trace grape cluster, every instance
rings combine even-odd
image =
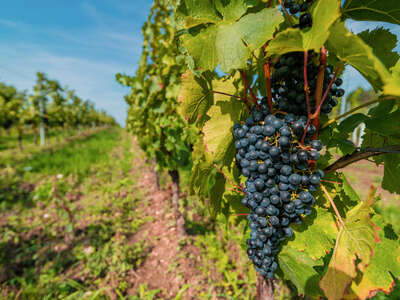
[[[313,26],[312,25],[312,18],[311,14],[307,12],[313,1],[314,0],[305,0],[301,1],[289,0],[285,0],[284,5],[285,8],[289,10],[290,14],[295,15],[300,13],[299,18],[299,24],[294,27],[300,27],[298,28],[302,29]]]
[[[322,143],[318,140],[313,140],[309,142],[316,129],[311,124],[306,133],[306,143],[308,147],[300,146],[300,141],[304,131],[307,119],[303,116],[298,117],[293,114],[270,114],[265,98],[259,102],[261,109],[254,109],[244,125],[235,124],[233,132],[235,138],[236,162],[243,176],[247,177],[242,204],[249,208],[248,220],[251,231],[251,237],[247,241],[247,255],[253,262],[257,271],[265,278],[273,278],[274,273],[277,268],[276,255],[279,251],[281,242],[287,238],[293,237],[293,229],[288,225],[292,223],[301,224],[302,216],[311,214],[315,200],[311,193],[315,191],[320,180],[323,176],[323,171],[319,170],[313,172],[311,167],[320,156],[319,152],[322,148]]]
[[[296,114],[296,115],[307,116],[307,106],[306,95],[304,89],[304,52],[292,52],[281,56],[279,60],[273,65],[274,69],[274,73],[271,77],[271,82],[273,95],[276,100],[279,110]],[[321,108],[321,113],[327,114],[331,112],[333,108],[339,103],[336,97],[342,97],[345,91],[339,88],[343,82],[341,78],[336,78]],[[310,91],[315,91],[316,85],[316,80],[318,72],[318,67],[312,59],[308,59],[307,70],[308,84]],[[323,87],[323,91],[327,90],[328,86],[334,75],[333,69],[332,65],[328,65],[325,70]],[[309,93],[311,112],[314,113],[316,109],[316,105],[314,93]],[[314,52],[309,52],[310,57],[314,57]]]

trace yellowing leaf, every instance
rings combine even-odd
[[[398,237],[394,234],[391,236],[385,236],[385,226],[388,226],[383,222],[382,217],[375,215],[372,221],[379,229],[379,240],[374,250],[374,254],[370,263],[362,275],[361,281],[353,281],[351,288],[351,295],[345,299],[353,299],[355,298],[364,300],[372,296],[378,291],[383,291],[386,293],[390,293],[393,288],[394,281],[389,271],[396,277],[400,276],[400,246]]]
[[[372,256],[375,243],[375,233],[369,215],[371,211],[370,204],[366,202],[362,202],[348,212],[346,219],[338,234],[333,254],[326,273],[320,282],[320,286],[324,292],[326,297],[331,300],[341,300],[357,274],[357,269],[363,271],[370,262]]]

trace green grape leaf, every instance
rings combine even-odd
[[[207,83],[204,79],[197,77],[189,71],[188,71],[182,75],[182,83],[178,98],[179,104],[178,112],[187,120],[190,124],[195,122],[204,120],[207,112],[213,103],[213,96],[211,92],[208,88]]]
[[[384,175],[382,183],[382,188],[392,193],[395,193],[400,194],[399,174],[400,174],[400,154],[385,154],[384,157]]]
[[[346,0],[342,8],[342,12],[345,17],[354,19],[360,21],[378,21],[387,22],[395,24],[400,24],[400,9],[397,0],[386,0],[382,1],[372,0]]]
[[[394,234],[389,236],[385,234],[385,229],[388,225],[384,222],[382,217],[378,215],[374,215],[372,221],[378,229],[378,240],[374,250],[374,254],[369,264],[362,274],[361,280],[353,282],[351,286],[351,296],[348,298],[366,299],[372,296],[378,291],[382,291],[389,294],[393,289],[394,281],[391,275],[392,273],[396,278],[400,277],[400,259],[399,238]]]
[[[320,296],[321,292],[318,286],[319,276],[318,272],[313,268],[316,266],[324,265],[323,264],[322,260],[314,260],[305,253],[297,250],[289,246],[285,246],[278,255],[278,260],[279,266],[283,273],[285,279],[290,280],[296,287],[300,295],[315,296]]]
[[[191,173],[190,184],[190,189],[192,194],[195,193],[203,196],[209,194],[210,177],[214,174],[215,168],[213,165],[213,160],[212,156],[204,152],[204,148],[202,136],[200,136],[196,142],[193,147],[192,160],[193,158],[193,165]]]
[[[348,138],[349,134],[351,134],[359,125],[363,123],[369,119],[368,117],[361,113],[356,113],[343,120],[339,125],[337,129],[338,133],[344,138]]]
[[[362,270],[369,264],[372,256],[375,242],[375,232],[372,224],[370,220],[370,204],[366,201],[360,203],[348,212],[344,224],[340,229],[337,238],[333,254],[327,271],[320,282],[320,286],[324,292],[326,297],[333,300],[341,300],[351,283],[357,275],[357,269]]]
[[[214,70],[220,63],[221,71],[228,72],[232,69],[237,69],[246,67],[246,63],[253,50],[270,40],[279,24],[283,22],[283,17],[277,8],[267,8],[255,13],[249,14],[236,21],[232,20],[230,22],[222,21],[196,32],[188,34],[184,34],[180,36],[183,47],[187,50],[189,55],[193,57],[197,68],[202,71],[209,70]],[[226,8],[225,12],[231,12],[231,9]],[[230,14],[229,18],[236,14]]]
[[[289,241],[287,246],[298,250],[306,254],[314,260],[320,259],[321,258],[331,251],[334,245],[334,241],[337,235],[338,230],[333,215],[327,210],[322,208],[316,207],[312,214],[312,215],[305,217],[302,225],[292,225],[293,230],[295,231],[294,240]]]
[[[385,66],[389,69],[395,65],[398,60],[400,56],[397,52],[392,50],[397,46],[397,37],[395,34],[391,33],[389,29],[385,29],[381,27],[371,30],[366,30],[361,32],[357,35],[367,44],[372,48],[375,55],[383,62]]]
[[[381,114],[378,116],[370,119],[366,121],[366,127],[370,130],[376,133],[380,134],[384,136],[391,136],[395,137],[400,138],[400,108],[399,108],[389,113],[385,114]]]
[[[340,2],[336,0],[320,0],[313,5],[311,13],[313,21],[313,26],[307,30],[302,30],[290,28],[280,32],[276,36],[269,44],[267,50],[268,55],[281,55],[288,52],[311,50],[319,51],[328,38],[332,24],[339,18],[340,14],[339,7],[340,9]]]
[[[349,64],[359,71],[369,82],[374,88],[376,90],[382,89],[384,85],[390,77],[390,74],[383,63],[377,58],[370,47],[359,37],[350,32],[345,28],[344,23],[336,23],[332,28],[331,33],[328,39],[328,50],[333,52],[339,59]]]

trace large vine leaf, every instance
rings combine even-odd
[[[180,39],[182,44],[193,58],[197,68],[203,71],[208,70],[214,70],[219,63],[222,71],[227,72],[233,69],[237,69],[246,67],[246,62],[251,53],[251,51],[259,47],[272,38],[272,36],[279,24],[283,22],[283,17],[277,8],[267,8],[255,13],[249,14],[235,21],[233,20],[228,21],[222,20],[216,24],[212,24],[196,33],[186,34],[182,35]],[[229,12],[229,19],[240,14],[233,14],[230,9],[221,11],[221,14]]]
[[[321,258],[331,251],[334,245],[334,241],[337,235],[338,231],[333,214],[325,209],[317,207],[312,215],[304,218],[302,225],[291,225],[295,232],[294,240],[288,242],[288,247],[296,249],[307,254],[311,259],[316,260]]]
[[[379,215],[374,215],[372,221],[378,229],[378,235],[379,239],[374,250],[374,254],[369,264],[363,273],[360,281],[353,281],[351,288],[351,294],[347,299],[366,299],[372,296],[378,291],[382,291],[389,294],[393,289],[394,281],[391,274],[396,277],[400,277],[400,255],[399,240],[395,233],[390,231],[388,226]]]
[[[339,59],[349,64],[359,71],[369,82],[373,86],[375,90],[381,90],[390,77],[390,74],[386,67],[374,53],[370,46],[369,46],[359,37],[348,31],[343,23],[339,22],[333,26],[328,41],[328,49],[334,53]]]
[[[308,30],[302,30],[290,28],[278,33],[276,37],[268,44],[268,55],[281,55],[288,52],[301,51],[314,49],[315,51],[319,51],[321,47],[327,40],[330,32],[330,28],[335,21],[339,18],[340,14],[339,7],[340,9],[340,2],[336,0],[321,0],[313,4],[312,12],[311,12],[313,20],[313,26]]]
[[[397,0],[346,0],[343,6],[342,11],[344,16],[350,18],[361,21],[380,21],[392,23],[396,24],[400,24],[400,8]]]
[[[395,34],[391,33],[389,29],[385,29],[381,27],[375,29],[370,31],[369,29],[361,32],[357,35],[367,44],[372,48],[375,55],[383,62],[385,66],[389,69],[394,66],[397,62],[400,56],[397,52],[392,50],[397,46],[397,37]]]
[[[285,279],[290,280],[296,287],[300,295],[315,296],[319,296],[321,293],[320,289],[318,286],[319,275],[314,267],[323,265],[322,260],[314,260],[306,254],[295,249],[289,246],[283,248],[281,252],[278,254],[278,258],[279,266],[283,273]]]
[[[357,270],[363,271],[370,261],[372,256],[375,242],[375,234],[373,226],[370,220],[370,204],[366,201],[361,203],[349,211],[343,225],[340,229],[337,238],[334,251],[326,273],[320,282],[320,286],[328,299],[337,300],[343,299],[345,292],[357,275]]]

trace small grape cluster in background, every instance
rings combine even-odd
[[[301,1],[291,0],[285,0],[283,4],[285,8],[289,10],[290,14],[295,15],[299,14],[300,12],[299,19],[299,24],[297,24],[293,27],[298,27],[302,29],[313,26],[312,25],[312,17],[310,13],[308,11],[314,0],[305,0]]]
[[[307,116],[307,107],[306,96],[304,92],[305,83],[304,80],[304,52],[293,52],[281,56],[279,60],[273,65],[274,69],[274,73],[271,77],[272,91],[274,97],[277,101],[278,109],[287,112],[302,116]],[[321,113],[327,114],[331,112],[333,108],[339,103],[336,97],[342,97],[346,91],[340,88],[343,82],[341,78],[336,78],[321,108]],[[310,91],[315,91],[318,71],[318,67],[312,59],[308,59],[307,70],[308,84]],[[325,69],[323,88],[324,91],[328,89],[329,84],[334,75],[333,68],[331,65],[327,65]],[[309,96],[311,113],[314,113],[316,109],[316,103],[313,92]],[[316,54],[310,51],[309,56],[311,57]]]

